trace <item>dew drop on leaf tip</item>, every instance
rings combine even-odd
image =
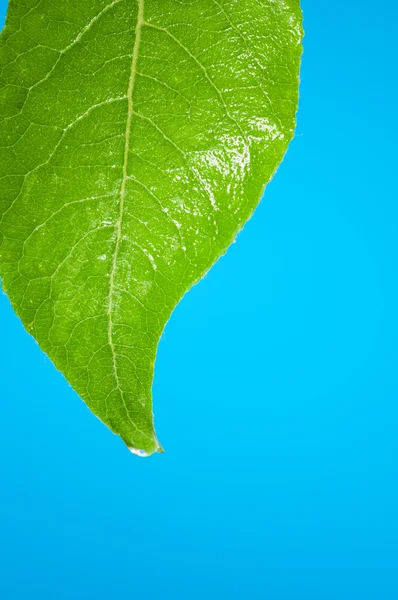
[[[132,447],[128,447],[129,451],[133,454],[139,457],[145,458],[150,456],[155,453],[164,453],[164,451],[161,445],[160,445],[158,441],[156,447],[153,451],[148,452],[144,450],[137,448]]]
[[[143,450],[134,448],[133,447],[129,447],[130,452],[135,455],[141,457],[147,457],[151,454]]]

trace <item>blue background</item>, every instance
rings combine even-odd
[[[303,0],[306,34],[297,135],[284,162],[255,215],[226,256],[185,298],[173,315],[160,344],[154,390],[157,431],[167,453],[144,460],[136,459],[87,409],[23,329],[4,295],[0,297],[1,348],[0,525],[0,598],[7,600],[99,600],[107,598],[191,600],[200,599],[389,600],[398,598],[398,335],[397,234],[398,222],[396,148],[398,133],[397,121],[396,28],[398,9],[394,1],[338,0],[331,2]]]

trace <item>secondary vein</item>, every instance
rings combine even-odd
[[[121,392],[117,370],[116,354],[113,339],[113,328],[112,321],[115,280],[117,269],[118,256],[120,248],[122,225],[126,192],[126,183],[128,178],[127,174],[131,128],[134,111],[133,101],[133,97],[135,85],[142,27],[144,22],[144,0],[138,0],[138,11],[130,74],[127,94],[128,110],[126,125],[122,180],[121,184],[120,193],[119,214],[115,225],[116,235],[116,244],[110,276],[110,285],[108,305],[108,338],[112,353],[114,374],[118,388]],[[124,401],[122,393],[122,400]]]

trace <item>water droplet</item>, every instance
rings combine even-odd
[[[137,449],[135,448],[129,447],[130,452],[140,457],[147,457],[151,455],[145,451],[141,449]]]

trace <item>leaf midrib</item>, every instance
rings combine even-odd
[[[110,285],[108,301],[108,339],[112,354],[114,374],[118,390],[120,391],[121,398],[126,410],[129,420],[133,423],[123,396],[123,391],[120,385],[117,369],[117,357],[113,337],[113,326],[112,317],[114,306],[114,298],[115,278],[117,270],[117,265],[122,235],[122,228],[124,209],[126,194],[126,184],[128,177],[127,172],[129,155],[130,137],[134,108],[133,97],[136,79],[137,67],[141,37],[141,32],[144,21],[144,0],[138,0],[138,10],[130,73],[127,95],[128,110],[126,124],[122,179],[120,190],[119,212],[117,220],[115,224],[116,238],[116,242],[111,271],[110,276]]]

